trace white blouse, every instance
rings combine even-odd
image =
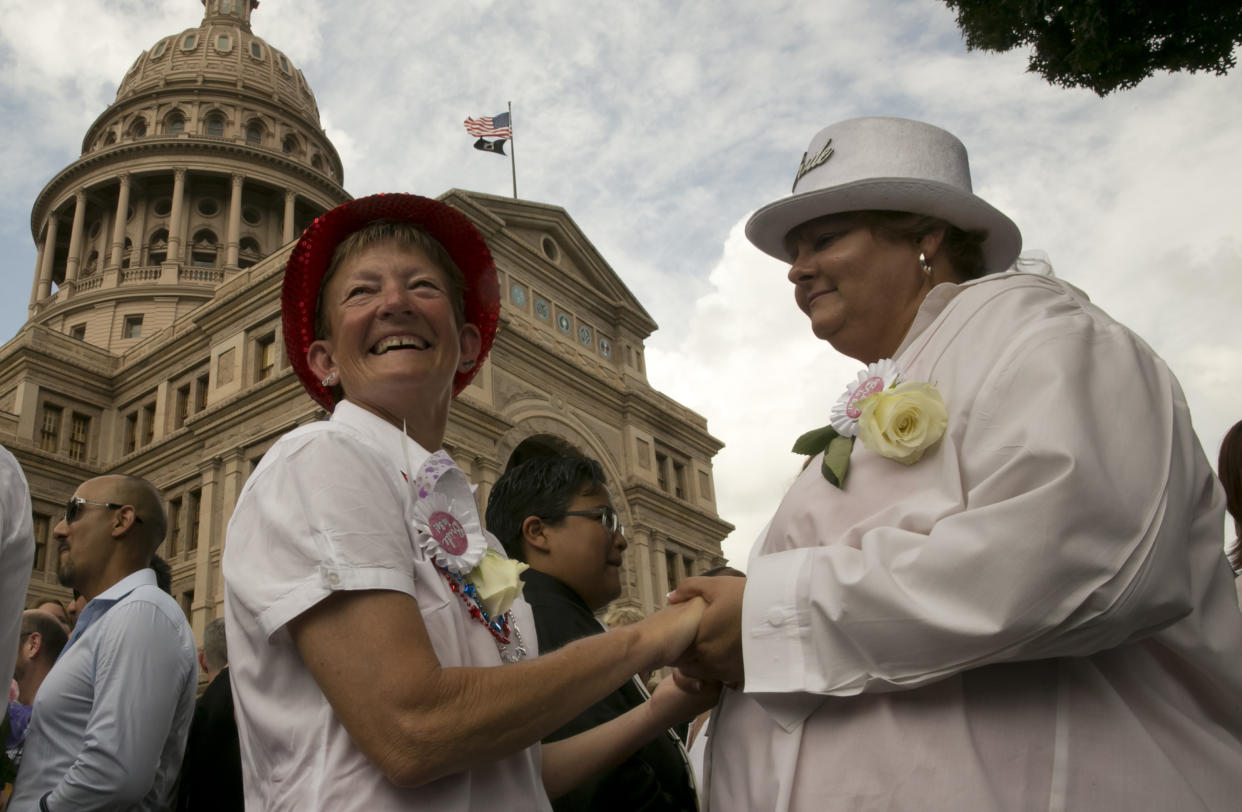
[[[750,561],[743,610],[745,693],[726,692],[711,731],[710,809],[724,810],[1070,810],[1235,808],[1242,793],[1242,620],[1222,546],[1223,496],[1195,435],[1183,395],[1168,368],[1143,342],[1059,279],[1005,273],[931,291],[895,360],[907,380],[932,382],[944,396],[950,418],[946,435],[922,460],[908,468],[855,444],[844,491],[826,483],[815,460],[791,487]]]
[[[230,670],[240,738],[247,809],[346,812],[348,810],[551,810],[542,785],[539,745],[487,764],[462,763],[462,771],[417,788],[396,787],[357,749],[299,656],[287,629],[287,623],[337,590],[393,590],[415,597],[436,655],[443,666],[500,666],[500,655],[491,634],[469,614],[418,544],[412,531],[414,499],[405,477],[412,476],[429,453],[407,439],[409,466],[403,448],[403,433],[378,417],[346,401],[338,404],[330,421],[304,426],[284,436],[268,451],[242,491],[228,528],[223,565]],[[519,599],[512,609],[532,657],[536,651],[533,617],[527,604]],[[489,533],[488,544],[504,553]]]

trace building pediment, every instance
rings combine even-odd
[[[509,272],[526,284],[540,287],[563,300],[571,300],[590,309],[589,318],[616,330],[623,329],[643,340],[657,328],[655,321],[565,210],[558,206],[452,188],[439,198],[467,214],[481,230],[502,272]]]

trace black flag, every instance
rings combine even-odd
[[[506,155],[503,149],[504,139],[489,141],[480,137],[473,145],[475,149],[486,152],[490,152],[502,155]]]

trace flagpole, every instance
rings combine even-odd
[[[511,100],[508,104],[510,131],[511,129],[510,140],[511,147],[510,151],[513,189],[513,197],[517,200],[516,179],[515,156],[515,130],[513,126],[512,107]]]

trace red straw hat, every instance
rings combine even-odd
[[[499,309],[499,289],[495,265],[486,243],[468,219],[458,211],[437,200],[409,194],[392,193],[375,195],[352,200],[316,218],[303,233],[287,261],[282,291],[282,326],[288,359],[309,395],[330,412],[334,409],[334,397],[308,366],[307,352],[315,337],[316,314],[323,279],[336,249],[345,238],[372,222],[382,220],[406,222],[424,230],[444,247],[463,274],[465,322],[476,325],[481,335],[481,349],[476,363],[468,371],[459,371],[454,378],[454,397],[464,389],[478,371],[492,346],[498,323]]]

